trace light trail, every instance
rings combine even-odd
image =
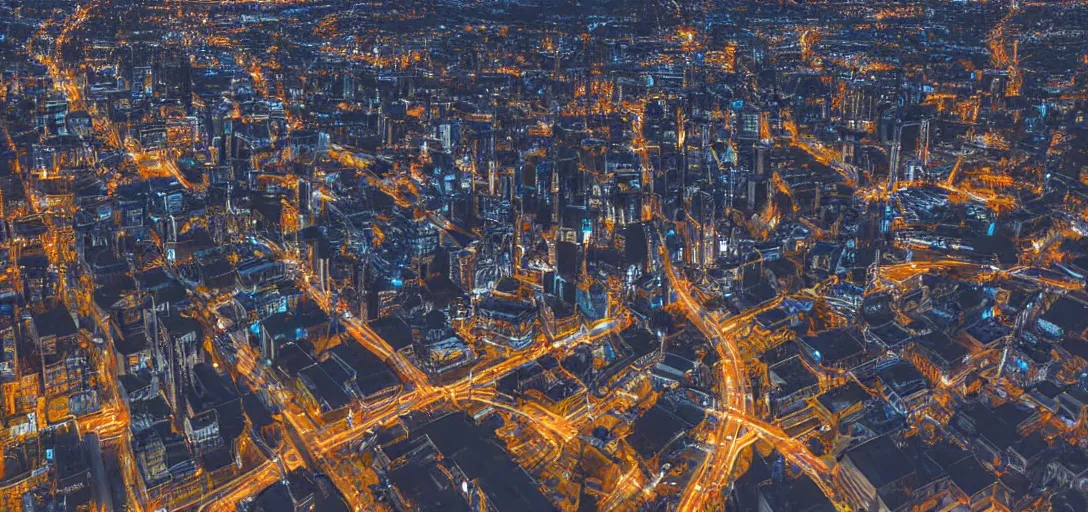
[[[842,161],[842,157],[838,152],[807,136],[802,136],[796,123],[793,119],[790,110],[786,109],[781,112],[783,125],[790,137],[790,145],[800,149],[807,153],[816,161],[833,169],[841,175],[848,186],[857,187],[859,173],[857,168]]]
[[[755,419],[750,383],[740,358],[740,351],[732,335],[743,325],[760,313],[777,306],[784,297],[779,297],[763,305],[727,319],[724,324],[719,323],[693,300],[688,290],[689,284],[677,276],[665,247],[664,238],[659,234],[665,274],[674,285],[679,301],[685,308],[688,318],[710,340],[718,340],[715,345],[720,357],[719,367],[722,392],[721,402],[727,413],[720,417],[715,430],[710,436],[709,443],[715,447],[702,462],[683,492],[678,511],[705,511],[720,489],[728,484],[739,456],[748,442],[747,430],[773,442],[785,458],[800,467],[819,485],[829,499],[841,508],[841,493],[837,491],[826,463],[811,455],[800,441],[787,436],[779,430]],[[723,440],[727,443],[723,454]]]
[[[365,413],[366,419],[346,429],[315,440],[314,445],[318,454],[325,454],[333,451],[366,435],[369,430],[415,410],[420,410],[443,401],[455,402],[472,400],[472,395],[476,390],[489,387],[506,375],[525,364],[537,360],[551,352],[556,344],[539,343],[482,370],[472,372],[468,377],[448,386],[418,389],[404,393],[390,403],[371,409],[356,406],[355,410]],[[569,348],[592,342],[601,337],[621,330],[626,327],[625,323],[604,322],[599,327],[589,331],[583,331],[574,337],[564,342],[563,346]]]
[[[751,415],[752,408],[749,385],[746,372],[741,368],[738,349],[732,339],[727,336],[737,324],[733,323],[726,327],[718,326],[701,307],[696,306],[687,289],[687,283],[678,278],[672,266],[671,259],[665,248],[665,239],[659,234],[661,253],[665,272],[687,313],[688,319],[710,340],[718,340],[714,345],[720,356],[718,367],[721,373],[719,382],[722,387],[722,401],[734,408],[738,407]],[[711,490],[721,485],[731,472],[738,452],[737,443],[743,424],[729,416],[719,423],[709,439],[713,445],[723,439],[732,439],[725,455],[719,450],[713,450],[701,463],[681,495],[679,511],[704,510],[713,494]]]

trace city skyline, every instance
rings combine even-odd
[[[0,511],[387,512],[672,511],[1076,511],[1088,509],[1088,2],[1081,0],[572,1],[568,0],[353,2],[341,0],[0,0],[0,477]]]

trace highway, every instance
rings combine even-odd
[[[739,350],[729,334],[741,320],[737,316],[728,327],[719,326],[705,310],[693,300],[688,290],[688,283],[678,277],[667,252],[664,238],[659,233],[661,254],[665,274],[672,286],[690,321],[712,342],[720,357],[718,368],[720,372],[721,402],[750,416],[754,412],[747,373],[739,356]],[[699,465],[681,496],[679,511],[704,511],[711,500],[718,498],[717,493],[728,479],[741,448],[739,441],[745,423],[733,414],[719,420],[714,431],[708,436],[708,444],[715,447]]]
[[[588,329],[584,329],[550,343],[542,339],[533,345],[507,357],[482,363],[465,378],[445,386],[435,386],[430,383],[427,375],[396,351],[374,331],[357,319],[345,317],[335,310],[327,294],[312,284],[315,279],[304,279],[305,289],[328,314],[337,316],[353,339],[388,363],[413,386],[391,399],[383,399],[376,402],[358,402],[350,406],[351,421],[341,420],[316,429],[303,414],[294,412],[297,406],[290,390],[279,384],[263,365],[257,364],[251,349],[241,340],[234,340],[237,371],[263,388],[270,390],[280,406],[289,438],[295,440],[303,458],[328,475],[341,491],[355,510],[364,510],[367,499],[356,489],[354,484],[329,467],[332,461],[339,459],[337,451],[363,439],[376,429],[414,411],[426,410],[441,404],[455,407],[481,403],[524,417],[555,437],[556,442],[568,441],[578,434],[577,427],[568,419],[540,408],[521,411],[494,400],[491,388],[495,382],[519,367],[558,350],[566,350],[620,331],[628,326],[631,320],[627,315],[601,321]],[[252,486],[233,485],[229,488],[216,491],[216,495],[232,498],[261,490]],[[275,474],[263,465],[250,472],[255,482],[264,483]],[[286,257],[285,251],[269,240],[259,238],[255,240],[276,257]],[[216,323],[209,315],[202,320],[209,327]],[[209,305],[200,309],[206,312],[216,310]]]
[[[676,274],[664,237],[658,229],[658,240],[664,275],[669,282],[685,312],[687,317],[714,346],[720,358],[718,366],[721,394],[720,401],[730,409],[742,411],[744,416],[753,416],[754,410],[749,379],[740,355],[740,351],[731,335],[736,328],[760,311],[753,311],[730,319],[727,325],[721,325],[691,297],[688,283]],[[701,511],[720,498],[720,492],[730,477],[737,459],[745,444],[740,441],[745,425],[741,418],[733,414],[718,419],[715,429],[708,435],[707,443],[714,448],[698,466],[682,493],[678,511]],[[653,180],[653,169],[642,134],[641,115],[635,115],[634,133],[643,173],[648,180]],[[649,217],[665,218],[658,207],[650,211]]]
[[[813,159],[822,164],[830,167],[841,175],[848,186],[856,187],[858,183],[859,173],[857,168],[843,162],[839,153],[833,149],[808,136],[801,135],[796,123],[792,118],[791,112],[787,109],[782,111],[783,119],[783,125],[790,137],[790,145],[800,149],[809,154]]]
[[[417,389],[403,393],[395,401],[373,408],[356,405],[356,410],[366,415],[364,419],[343,430],[314,441],[318,454],[326,454],[363,437],[376,426],[387,423],[411,411],[423,409],[441,401],[454,403],[471,400],[473,391],[487,388],[506,375],[523,365],[537,360],[551,352],[558,345],[570,348],[591,342],[603,336],[620,331],[626,327],[625,323],[609,321],[600,324],[591,330],[585,331],[563,341],[551,344],[538,343],[482,369],[473,371],[469,376],[447,386]]]
[[[415,205],[400,193],[397,186],[378,176],[370,169],[371,161],[354,153],[348,149],[334,144],[330,150],[330,155],[340,163],[363,174],[369,184],[377,188],[382,192],[392,197],[398,206],[407,210],[411,210],[416,219],[425,218],[435,227],[448,233],[454,232],[471,239],[478,239],[477,235],[458,226],[450,221],[440,213],[436,211],[431,211]]]
[[[350,426],[342,422],[331,425],[331,429],[315,433],[309,446],[314,459],[325,465],[331,459],[339,458],[335,451],[361,440],[378,427],[387,424],[408,413],[426,409],[440,403],[455,405],[478,401],[487,403],[481,398],[488,395],[484,391],[505,375],[525,364],[538,359],[554,350],[554,344],[539,343],[492,365],[472,373],[467,377],[449,386],[418,388],[401,394],[394,400],[375,407],[369,407],[364,404],[353,406],[356,419]],[[584,331],[566,341],[565,346],[571,347],[590,342],[608,334],[622,330],[626,324],[608,321],[602,323],[592,330]],[[532,414],[531,419],[562,438],[569,440],[574,434],[566,422],[547,414]],[[363,498],[349,482],[335,472],[329,472],[330,476],[356,510],[362,510]]]
[[[841,503],[842,495],[831,476],[833,472],[826,461],[811,454],[801,441],[787,436],[781,429],[756,418],[748,375],[735,338],[758,314],[780,304],[782,296],[742,314],[719,321],[691,296],[689,283],[679,277],[661,242],[664,272],[688,318],[713,344],[721,360],[718,366],[721,394],[706,444],[712,448],[695,472],[682,494],[679,510],[690,511],[706,510],[722,499],[721,493],[727,489],[742,451],[758,438],[775,444],[784,457],[812,478],[833,502]],[[327,465],[337,450],[361,440],[375,429],[413,411],[425,410],[440,404],[455,406],[474,402],[486,404],[526,418],[542,428],[558,443],[572,439],[579,432],[568,420],[543,410],[516,410],[491,398],[494,394],[489,388],[502,376],[561,347],[572,347],[622,329],[627,323],[611,320],[552,343],[539,343],[474,372],[467,378],[446,386],[432,386],[425,374],[396,352],[374,331],[357,320],[344,318],[344,324],[352,338],[395,367],[414,386],[392,400],[352,406],[354,421],[334,423],[320,429],[304,426],[296,415],[288,413],[284,416],[305,445],[302,449],[320,466]],[[943,271],[985,272],[987,268],[954,261],[939,261],[888,266],[884,270],[889,278],[901,280],[922,272]],[[365,499],[352,484],[334,472],[329,475],[357,509],[361,510]],[[330,314],[336,314],[323,291],[308,285],[307,289]],[[271,253],[282,255],[282,250],[264,240]],[[641,486],[636,485],[628,491],[638,492]],[[622,500],[612,499],[608,503],[619,504]],[[242,362],[250,369],[256,366]]]
[[[714,345],[720,358],[718,366],[721,395],[715,430],[707,437],[707,444],[714,447],[698,467],[682,493],[678,511],[701,511],[711,509],[715,503],[726,498],[720,494],[730,483],[740,453],[756,438],[747,434],[750,430],[758,437],[772,443],[786,459],[799,467],[815,481],[833,503],[841,503],[841,494],[836,488],[827,465],[823,460],[812,455],[802,443],[756,417],[748,374],[733,335],[762,312],[776,307],[782,300],[781,296],[753,309],[719,322],[690,296],[689,283],[677,276],[666,249],[664,239],[659,233],[664,271],[689,319]]]
[[[399,374],[417,389],[428,390],[431,386],[428,376],[411,362],[402,354],[396,351],[382,338],[368,326],[354,317],[346,317],[337,311],[324,291],[314,285],[316,279],[306,279],[306,290],[325,311],[329,316],[335,316],[352,338],[362,346],[372,352],[382,360],[390,363]]]

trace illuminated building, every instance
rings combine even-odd
[[[877,378],[880,384],[880,393],[893,409],[906,416],[917,414],[926,406],[931,398],[930,387],[923,375],[909,363],[905,361],[897,361],[877,371]]]
[[[481,330],[484,336],[493,337],[506,343],[515,348],[523,348],[531,342],[536,326],[536,308],[529,302],[505,300],[493,297],[486,297],[477,306],[477,315],[476,328]]]
[[[329,359],[323,364],[314,364],[298,371],[296,385],[300,398],[312,414],[318,417],[331,417],[334,413],[339,417],[341,411],[351,402],[351,397],[343,387],[343,381],[339,381],[338,377],[347,377],[347,371],[336,359]]]
[[[80,437],[78,429],[74,423],[65,423],[43,438],[47,447],[46,459],[54,466],[52,487],[57,497],[63,497],[67,505],[76,510],[87,509],[90,504],[91,468],[84,441]]]
[[[437,248],[438,242],[438,233],[431,224],[417,221],[410,223],[407,232],[408,241],[412,257],[416,258],[420,258],[431,253]]]
[[[190,369],[202,363],[204,356],[200,349],[204,339],[204,332],[200,322],[177,314],[155,323],[159,330],[156,334],[157,355],[160,361],[157,366],[161,369],[165,366],[164,385],[166,395],[172,407],[178,408],[186,386],[194,380]]]
[[[67,133],[67,129],[65,119],[69,110],[69,105],[67,100],[62,96],[54,95],[50,95],[43,101],[36,123],[48,133],[62,135]]]
[[[865,81],[855,80],[842,82],[840,91],[845,92],[841,102],[841,115],[846,126],[852,130],[869,131],[872,127],[877,115],[877,105],[879,97],[874,85]]]
[[[120,331],[114,336],[115,346],[119,356],[119,374],[134,374],[148,369],[152,364],[152,350],[153,344],[149,342],[145,322],[139,321],[122,325]]]
[[[940,382],[946,385],[950,383],[961,383],[965,376],[969,352],[961,345],[942,332],[936,330],[923,334],[916,339],[912,348],[904,352],[906,356],[927,378],[932,383]]]
[[[814,368],[823,370],[829,373],[835,373],[853,371],[867,361],[869,357],[862,342],[851,332],[844,330],[831,330],[814,337],[806,337],[801,339],[799,345],[809,364]]]
[[[240,455],[237,451],[236,441],[243,433],[245,428],[241,402],[238,396],[228,388],[223,376],[218,374],[210,364],[199,363],[191,366],[193,375],[185,390],[185,416],[182,422],[182,430],[195,457],[199,457],[200,466],[211,474],[227,466],[233,466],[236,459],[240,459]]]
[[[331,349],[329,358],[322,361],[321,368],[341,388],[353,395],[371,402],[378,401],[394,396],[401,388],[402,384],[386,363],[358,344],[345,339],[344,342]]]
[[[58,352],[58,347],[62,349],[67,346],[75,343],[77,334],[77,326],[67,308],[63,306],[59,306],[42,315],[36,315],[26,320],[24,324],[27,334],[36,349],[45,354],[54,354]]]
[[[775,416],[786,416],[804,406],[806,399],[816,395],[819,391],[818,380],[806,367],[797,356],[792,356],[769,366],[766,386],[768,403]]]
[[[841,431],[847,429],[863,415],[865,404],[873,398],[855,382],[849,382],[844,386],[818,395],[813,403],[814,409],[824,422],[837,428]]]
[[[276,361],[280,345],[308,339],[318,339],[328,335],[328,317],[319,312],[288,312],[276,312],[260,321],[257,327],[257,335],[260,339],[261,355],[265,361]]]
[[[427,341],[415,350],[424,366],[432,373],[439,374],[472,364],[475,360],[474,352],[467,342],[455,334],[451,334],[447,337],[442,337],[432,341]]]
[[[839,475],[851,496],[850,504],[854,509],[886,511],[898,510],[910,501],[910,495],[907,491],[916,477],[914,464],[889,436],[882,436],[850,449],[844,454]]]
[[[540,309],[540,322],[546,334],[552,339],[562,338],[575,332],[581,324],[574,308],[554,295],[548,294],[538,301]]]
[[[1021,437],[1020,432],[1029,429],[1033,410],[1011,402],[992,409],[987,405],[975,403],[967,404],[956,412],[950,422],[954,435],[987,466],[994,470],[1013,466],[1022,468],[1025,461],[1024,454],[1030,454],[1030,443],[1038,441],[1029,441]]]
[[[1060,338],[1066,335],[1077,335],[1088,329],[1088,307],[1077,300],[1065,297],[1061,297],[1038,318],[1037,325],[1042,331],[1054,338]]]
[[[336,493],[329,488],[333,485],[326,477],[314,474],[304,469],[298,469],[290,472],[285,480],[279,481],[260,491],[250,505],[246,508],[246,512],[304,512],[315,510],[334,512],[346,512],[350,509]]]
[[[19,362],[14,318],[6,317],[0,320],[0,349],[3,349],[0,353],[0,382],[8,382],[14,380],[17,376],[17,366]]]
[[[165,148],[167,140],[167,129],[165,125],[160,124],[158,125],[146,125],[140,128],[137,138],[142,148],[149,150],[155,150]]]
[[[598,282],[594,282],[587,287],[578,287],[577,298],[578,307],[586,322],[590,323],[610,316],[610,299],[606,288]]]
[[[791,482],[771,481],[764,482],[759,488],[759,511],[764,512],[794,511],[801,512],[830,512],[836,509],[813,481],[804,475]]]
[[[656,404],[636,420],[632,427],[632,431],[627,440],[646,464],[655,469],[659,468],[669,458],[670,452],[680,449],[687,434],[703,417],[701,411],[692,404],[680,401]]]
[[[689,341],[693,338],[701,340],[701,335],[696,334],[692,335],[685,330],[681,334],[665,341],[666,346],[674,344],[679,346],[665,349],[662,356],[655,363],[650,371],[651,378],[656,386],[664,388],[676,388],[682,386],[688,386],[697,387],[701,379],[700,373],[702,368],[692,347],[702,341]],[[681,346],[678,342],[685,342]]]
[[[711,266],[717,259],[719,245],[716,231],[715,206],[714,198],[708,193],[702,192],[692,196],[690,205],[687,210],[689,225],[691,230],[692,248],[688,254],[690,262],[701,267]]]
[[[399,472],[397,480],[401,493],[412,492],[410,499],[418,500],[425,499],[430,502],[438,498],[441,507],[455,510],[459,503],[486,503],[497,510],[533,509],[533,507],[550,507],[547,499],[540,493],[527,473],[511,461],[505,452],[487,441],[495,436],[481,426],[474,425],[468,417],[461,414],[452,414],[437,419],[420,427],[408,440],[388,447],[386,453],[393,450],[402,454],[407,447],[420,446],[423,452],[412,454],[412,460],[436,460],[423,456],[429,451],[439,451],[448,465],[453,465],[452,471],[442,473],[464,476],[447,491],[430,495],[418,492],[427,490],[404,486],[418,480],[420,472]],[[420,463],[416,462],[412,465],[418,468]]]

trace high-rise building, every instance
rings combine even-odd
[[[899,142],[898,131],[897,132],[897,137],[891,144],[889,151],[888,176],[888,189],[894,189],[898,181],[901,154],[901,143]]]

